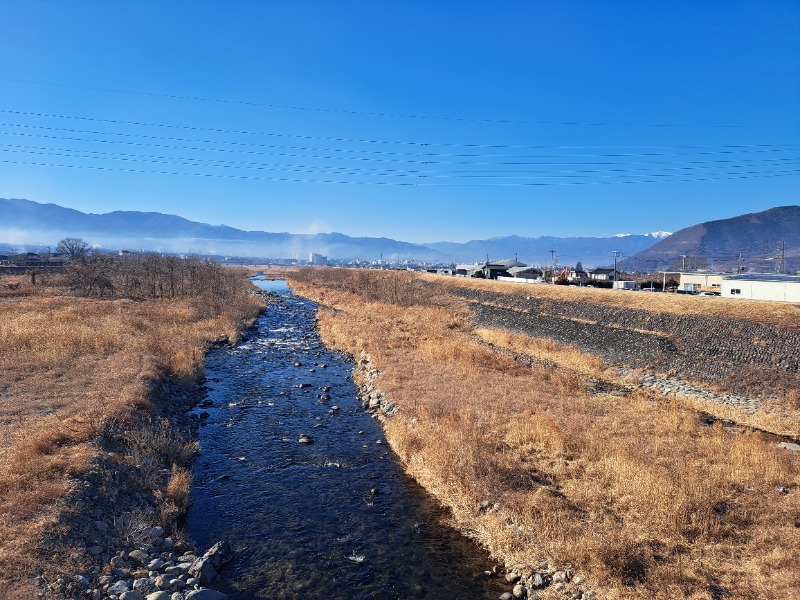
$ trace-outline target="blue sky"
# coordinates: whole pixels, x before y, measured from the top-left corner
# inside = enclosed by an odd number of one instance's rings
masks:
[[[250,230],[302,232],[331,231],[420,242],[461,241],[507,235],[608,235],[669,229],[800,202],[800,0],[601,1],[286,1],[0,1],[0,197],[50,202],[92,213],[120,210],[159,211]]]

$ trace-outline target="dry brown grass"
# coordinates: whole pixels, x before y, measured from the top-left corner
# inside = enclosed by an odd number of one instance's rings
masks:
[[[589,585],[607,598],[783,598],[788,590],[800,589],[800,568],[795,557],[800,546],[800,466],[796,457],[754,434],[731,434],[721,427],[702,427],[695,412],[678,403],[655,403],[643,393],[623,396],[585,394],[581,379],[603,373],[603,364],[572,349],[488,330],[474,336],[463,310],[432,293],[417,305],[406,305],[395,298],[378,301],[367,277],[351,278],[345,271],[322,277],[303,271],[294,276],[294,290],[332,309],[319,312],[320,328],[326,343],[354,354],[367,351],[381,372],[377,384],[401,410],[384,424],[388,440],[408,470],[452,512],[454,523],[487,547],[495,557],[518,567],[567,566],[589,574]],[[540,366],[526,367],[487,346],[485,340],[570,367],[561,371]],[[486,511],[476,509],[482,499],[497,507]],[[777,493],[775,485],[790,488],[789,494]],[[358,285],[369,285],[369,291],[360,295]]]
[[[58,526],[67,507],[65,501],[77,478],[87,470],[98,452],[91,442],[108,429],[124,430],[146,418],[151,408],[151,382],[166,377],[190,380],[203,373],[204,352],[209,340],[224,338],[235,339],[246,320],[256,317],[260,303],[255,297],[244,295],[213,315],[194,298],[145,301],[122,299],[98,300],[68,296],[63,286],[32,286],[23,278],[2,278],[0,284],[0,434],[0,583],[7,586],[19,584],[48,564],[43,553],[49,540],[63,533]],[[129,431],[130,460],[142,461],[147,454],[168,452],[180,469],[173,474],[174,488],[170,500],[179,505],[182,472],[193,449],[170,435],[169,428],[157,425],[153,431]]]
[[[554,285],[526,285],[499,281],[437,276],[429,274],[421,274],[420,278],[440,285],[464,287],[502,293],[623,308],[627,308],[659,313],[698,315],[770,324],[793,329],[800,328],[800,304],[685,295],[658,293],[645,293],[628,291]]]

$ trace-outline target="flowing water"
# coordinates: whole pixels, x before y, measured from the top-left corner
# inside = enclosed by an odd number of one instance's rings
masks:
[[[322,344],[314,327],[315,304],[292,295],[283,282],[256,281],[262,288],[280,293],[281,301],[263,313],[248,338],[235,347],[213,350],[207,358],[208,397],[198,409],[203,419],[199,434],[201,453],[194,466],[192,504],[187,523],[189,535],[203,548],[221,539],[232,543],[237,558],[223,572],[222,590],[236,598],[284,598],[367,599],[436,598],[482,599],[498,597],[504,590],[501,582],[484,574],[492,565],[485,553],[442,523],[445,514],[419,486],[402,472],[385,442],[380,426],[361,408],[351,376],[352,366]]]

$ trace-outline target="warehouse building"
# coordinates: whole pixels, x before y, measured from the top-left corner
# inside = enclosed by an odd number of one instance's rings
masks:
[[[722,297],[791,302],[800,302],[800,276],[748,273],[728,276],[722,279],[721,293]]]

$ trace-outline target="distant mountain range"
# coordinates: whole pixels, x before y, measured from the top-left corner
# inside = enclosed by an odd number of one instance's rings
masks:
[[[447,261],[449,257],[424,246],[383,238],[356,238],[337,233],[299,234],[245,231],[226,226],[216,226],[190,221],[181,217],[154,212],[119,211],[103,214],[89,214],[52,204],[44,204],[18,199],[0,199],[0,243],[23,245],[54,245],[63,237],[81,237],[92,245],[104,248],[267,258],[308,258],[309,253],[314,252],[334,258],[376,260],[383,254],[385,259],[397,259],[416,258],[420,260]]]
[[[442,263],[486,261],[517,257],[528,264],[549,263],[554,249],[560,264],[574,264],[580,260],[587,267],[609,262],[615,249],[629,256],[642,251],[669,234],[622,235],[608,238],[592,237],[559,238],[550,236],[534,238],[513,236],[471,241],[466,243],[438,242],[427,244],[415,244],[386,238],[352,237],[339,233],[299,234],[245,231],[225,226],[216,226],[190,221],[178,216],[152,212],[119,211],[103,214],[89,214],[52,204],[42,204],[22,199],[0,199],[0,242],[5,248],[55,245],[63,237],[81,237],[92,245],[110,249],[123,249],[262,258],[307,258],[311,252],[342,260],[375,260],[396,261],[411,260]]]
[[[703,266],[712,270],[732,270],[739,267],[740,255],[743,266],[753,272],[795,272],[800,270],[800,205],[779,207],[726,219],[710,221],[680,230],[630,258],[625,260],[625,268],[649,272],[657,269],[680,268],[688,261],[687,267]],[[783,257],[783,269],[781,269],[781,253]]]
[[[560,265],[608,266],[613,263],[613,251],[622,253],[624,270],[652,271],[682,264],[684,254],[692,265],[703,262],[712,268],[729,268],[737,266],[740,252],[751,270],[774,270],[779,242],[785,242],[786,265],[791,269],[800,268],[800,206],[789,206],[693,226],[673,234],[658,232],[639,235],[620,234],[612,237],[529,237],[511,236],[469,241],[465,243],[439,242],[416,244],[386,238],[352,237],[339,233],[299,234],[245,231],[225,226],[214,226],[156,212],[117,211],[105,214],[89,214],[52,204],[42,204],[22,199],[0,199],[0,252],[38,246],[54,246],[63,237],[80,237],[94,246],[105,248],[259,258],[307,258],[311,252],[342,260],[422,261],[435,263],[470,262],[516,258],[528,264],[550,264],[553,250]]]
[[[551,251],[555,251],[556,262],[561,265],[574,265],[581,261],[585,267],[602,265],[613,259],[613,252],[617,251],[626,256],[635,254],[649,247],[671,234],[664,232],[657,232],[639,235],[629,234],[622,234],[611,237],[561,237],[545,236],[533,238],[516,236],[501,237],[484,240],[475,240],[464,243],[438,242],[424,244],[428,247],[464,261],[485,261],[488,255],[490,260],[516,257],[521,261],[530,264],[549,264],[554,260]]]

